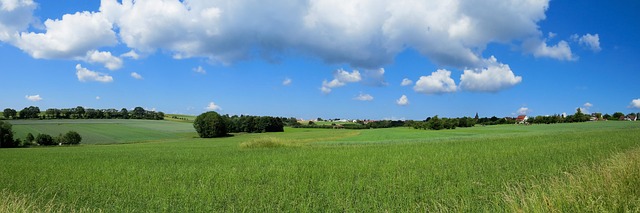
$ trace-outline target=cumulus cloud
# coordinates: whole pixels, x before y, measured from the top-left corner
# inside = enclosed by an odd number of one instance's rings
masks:
[[[635,99],[631,101],[630,106],[632,108],[636,108],[640,109],[640,97],[639,99]]]
[[[120,55],[120,57],[125,57],[130,58],[136,60],[140,58],[140,56],[136,51],[132,50],[128,52]]]
[[[105,67],[111,70],[116,70],[121,68],[123,63],[121,59],[112,55],[110,52],[104,52],[93,50],[92,50],[88,52],[86,56],[85,61],[92,63],[99,63],[104,64]]]
[[[588,102],[587,102],[583,105],[585,108],[589,108],[593,106],[594,105]]]
[[[33,21],[33,12],[38,5],[31,0],[0,0],[0,41],[7,42],[11,41],[17,37],[19,32],[23,31],[27,29],[29,25],[29,23]]]
[[[370,86],[377,86],[379,87],[388,85],[384,78],[385,70],[384,68],[378,68],[380,69],[369,70],[365,70],[364,72],[363,83]]]
[[[518,109],[517,112],[518,115],[525,115],[529,113],[530,112],[529,108],[525,107],[522,107]]]
[[[213,102],[210,102],[206,108],[204,109],[212,111],[218,111],[222,109],[221,107],[217,105]]]
[[[141,75],[136,72],[133,72],[129,75],[132,75],[130,76],[136,79],[141,80],[144,78],[141,76]]]
[[[396,104],[402,106],[408,105],[409,103],[409,101],[406,95],[402,95],[397,101],[396,99]]]
[[[37,101],[41,101],[43,99],[39,96],[41,95],[26,95],[25,98],[30,101],[37,102]]]
[[[421,76],[414,87],[413,86],[414,91],[421,93],[428,94],[439,94],[455,92],[457,87],[454,81],[451,77],[451,72],[445,69],[441,69],[431,73],[431,75],[427,76]]]
[[[80,64],[76,64],[76,73],[77,77],[80,82],[95,81],[104,83],[108,83],[113,81],[113,77],[106,74],[105,74],[89,70],[85,68],[83,68]]]
[[[102,98],[100,96],[96,96],[95,98],[96,100],[100,100]]]
[[[282,81],[282,85],[287,86],[288,86],[292,83],[292,79],[288,78],[286,78]]]
[[[356,97],[355,96],[354,100],[365,101],[371,101],[375,98],[369,94],[365,94],[361,93]]]
[[[89,52],[105,46],[111,46],[117,44],[116,34],[112,29],[112,25],[101,13],[83,12],[78,12],[74,14],[67,14],[63,15],[61,20],[53,20],[49,19],[44,22],[46,32],[42,33],[28,32],[22,32],[15,42],[17,47],[31,55],[32,57],[42,59],[76,59],[80,60],[87,56]]]
[[[549,46],[546,39],[533,38],[526,40],[523,44],[525,51],[532,53],[536,57],[546,57],[555,59],[559,60],[574,61],[578,59],[578,57],[573,55],[572,51],[567,41],[561,40],[555,45]]]
[[[586,34],[582,36],[581,37],[576,34],[575,33],[572,37],[580,44],[588,48],[594,52],[598,52],[602,50],[601,49],[599,39],[599,35],[597,34],[594,35],[590,34]]]
[[[206,74],[206,70],[203,68],[201,67],[203,66],[199,66],[195,68],[193,68],[193,70],[194,72],[202,74]]]
[[[538,22],[545,19],[545,12],[549,4],[548,0],[507,3],[499,0],[454,2],[445,0],[419,1],[341,1],[337,0],[315,1],[272,2],[266,5],[241,0],[228,2],[206,1],[151,0],[147,1],[118,0],[103,0],[99,11],[118,27],[121,39],[127,46],[146,53],[162,49],[172,53],[175,58],[204,57],[224,63],[230,63],[250,57],[255,54],[269,58],[289,48],[315,56],[329,63],[347,63],[352,66],[370,69],[390,63],[397,54],[408,48],[415,49],[439,65],[462,67],[472,66],[482,61],[481,52],[489,43],[516,41],[531,37],[540,37]]]
[[[490,58],[485,60],[485,68],[470,70],[464,70],[464,72],[460,78],[460,88],[467,91],[484,92],[496,92],[513,86],[520,83],[522,80],[522,76],[516,76],[508,65],[499,63],[495,57],[491,56]]]
[[[330,81],[324,80],[322,84],[321,91],[326,94],[330,93],[332,90],[332,88],[341,87],[347,84],[348,83],[352,83],[361,81],[362,79],[360,72],[357,70],[355,70],[350,73],[349,72],[342,69],[341,69],[334,71],[333,75],[334,79]]]
[[[258,56],[270,59],[291,52],[307,54],[333,64],[347,64],[352,67],[367,70],[374,70],[392,62],[396,55],[408,49],[414,49],[439,66],[449,66],[458,68],[477,67],[483,64],[482,52],[491,43],[517,43],[528,40],[533,42],[521,42],[526,51],[538,57],[550,57],[562,60],[574,60],[570,49],[564,40],[549,47],[537,24],[546,18],[545,13],[549,6],[549,0],[524,1],[508,0],[464,1],[435,0],[425,1],[404,0],[394,1],[352,1],[330,0],[276,1],[265,5],[246,0],[226,1],[193,0],[189,1],[171,0],[102,0],[98,12],[81,12],[63,15],[60,20],[45,20],[45,33],[25,32],[36,5],[28,0],[4,0],[0,17],[0,39],[13,37],[12,43],[35,58],[84,60],[90,51],[99,51],[102,47],[117,45],[118,41],[135,51],[120,56],[136,58],[138,53],[146,55],[159,51],[171,54],[176,58],[204,57],[216,62],[226,64]],[[5,15],[9,9],[24,8],[23,16]],[[118,66],[102,61],[110,69]],[[14,6],[14,2],[24,3],[24,7]],[[322,91],[330,91],[331,87],[323,87]]]
[[[401,83],[401,86],[408,86],[414,83],[413,82],[413,81],[407,78],[404,78]]]

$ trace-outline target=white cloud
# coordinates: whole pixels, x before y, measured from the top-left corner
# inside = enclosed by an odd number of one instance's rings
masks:
[[[406,95],[402,95],[397,101],[396,99],[396,104],[401,105],[399,106],[404,106],[409,104],[409,101]]]
[[[141,75],[136,72],[133,72],[129,75],[132,75],[130,76],[136,79],[141,80],[144,78],[141,76]]]
[[[355,96],[354,100],[365,101],[371,101],[375,98],[369,94],[365,94],[361,93],[356,97]]]
[[[292,81],[293,80],[289,78],[285,78],[282,83],[282,85],[287,86],[291,85]]]
[[[440,69],[434,72],[433,72],[428,76],[421,76],[414,87],[413,86],[414,91],[421,93],[428,94],[439,94],[455,92],[458,89],[454,81],[451,77],[451,72],[444,69]]]
[[[351,83],[358,82],[362,80],[362,78],[359,71],[355,70],[350,73],[342,69],[341,69],[334,71],[333,75],[334,79],[331,81],[324,80],[322,84],[321,91],[326,94],[330,93],[332,90],[332,88],[341,87],[345,85],[347,84],[345,83]]]
[[[91,81],[95,81],[104,83],[108,83],[113,81],[113,78],[110,76],[102,73],[91,71],[85,68],[83,68],[80,64],[76,64],[76,74],[79,81],[84,82]]]
[[[468,91],[483,92],[495,92],[512,87],[513,86],[520,83],[522,80],[522,76],[516,76],[508,65],[499,63],[495,57],[493,55],[488,59],[484,60],[485,64],[485,68],[472,70],[465,70],[460,79],[460,88]]]
[[[532,37],[540,37],[538,22],[545,19],[545,13],[549,4],[549,0],[507,2],[500,0],[478,1],[451,1],[443,0],[421,1],[343,1],[337,0],[315,1],[283,1],[271,2],[267,5],[241,0],[227,2],[207,1],[150,0],[146,1],[122,0],[102,0],[100,11],[108,20],[116,25],[123,43],[132,48],[147,53],[162,49],[173,54],[175,58],[206,57],[226,64],[257,55],[268,58],[281,52],[285,49],[292,49],[315,56],[329,63],[346,63],[351,66],[370,69],[380,67],[393,61],[395,55],[409,48],[415,49],[438,65],[461,67],[471,66],[481,62],[481,52],[489,43],[496,42],[506,43]]]
[[[121,59],[112,55],[110,52],[102,52],[93,50],[88,52],[86,56],[85,61],[92,63],[99,63],[104,64],[105,67],[111,70],[116,70],[121,68],[123,63]]]
[[[136,60],[140,58],[140,56],[136,51],[132,50],[128,52],[120,55],[120,57],[126,57]]]
[[[33,21],[33,12],[38,5],[31,0],[0,0],[0,41],[8,42],[14,40],[18,36],[18,32],[25,30],[28,28],[29,23]]]
[[[30,101],[37,102],[37,101],[41,101],[43,99],[39,96],[41,95],[26,95],[25,98]]]
[[[640,97],[639,99],[635,99],[631,101],[630,107],[632,108],[636,108],[640,109]]]
[[[193,71],[197,73],[206,74],[206,70],[200,66],[199,66],[195,68],[193,68]]]
[[[414,83],[413,82],[413,81],[407,78],[404,78],[401,83],[401,86],[408,86]]]
[[[383,68],[378,68],[380,69],[369,70],[365,70],[364,73],[363,77],[364,81],[363,81],[366,85],[373,86],[377,86],[379,87],[388,85],[384,78],[385,69]]]
[[[551,38],[549,39],[556,37],[557,35],[557,34],[552,32],[548,32],[548,38]]]
[[[100,96],[95,96],[97,97],[94,99],[99,100],[102,98]]]
[[[578,57],[573,55],[572,51],[568,43],[563,40],[559,41],[556,45],[550,46],[546,43],[548,41],[545,39],[532,38],[527,40],[523,43],[523,48],[528,52],[532,53],[536,57],[546,57],[555,59],[559,60],[574,61],[578,59]]]
[[[222,109],[222,108],[214,103],[215,102],[210,102],[206,108],[205,109],[212,111],[218,111]]]
[[[566,41],[548,47],[537,24],[546,18],[545,13],[549,6],[549,0],[522,1],[510,0],[466,1],[433,0],[429,1],[404,0],[396,1],[337,0],[275,1],[265,5],[246,0],[227,1],[181,0],[102,0],[99,12],[81,12],[63,15],[61,20],[45,20],[45,33],[25,32],[31,19],[35,4],[28,0],[4,0],[0,17],[0,39],[17,37],[10,42],[35,58],[83,60],[89,51],[97,51],[106,46],[117,45],[119,41],[137,53],[145,55],[158,51],[172,54],[174,58],[202,57],[225,64],[258,56],[268,60],[288,51],[310,55],[332,64],[347,64],[353,68],[376,69],[392,62],[397,55],[407,49],[414,49],[439,66],[450,66],[459,68],[480,66],[483,62],[483,50],[491,43],[517,43],[529,39],[535,41],[532,46],[522,42],[524,49],[538,57],[550,57],[562,60],[574,60]],[[9,9],[25,8],[19,17],[12,13],[3,13]],[[134,54],[124,53],[122,57],[137,58]],[[24,7],[14,6],[14,2],[26,3]]]
[[[585,108],[589,108],[593,106],[594,105],[588,102],[587,102],[583,105]]]
[[[601,49],[599,39],[599,35],[597,34],[594,35],[590,34],[585,34],[577,39],[579,43],[580,44],[587,47],[593,51],[593,52],[597,52],[601,51]],[[578,36],[579,35],[574,35],[574,38],[578,38]]]
[[[517,112],[518,115],[525,115],[529,113],[530,112],[529,108],[525,107],[522,107],[518,109]]]
[[[90,51],[94,51],[100,47],[109,46],[117,44],[116,34],[112,29],[112,24],[100,13],[82,12],[78,12],[74,14],[67,14],[63,15],[61,20],[53,20],[49,19],[44,22],[46,33],[22,32],[15,42],[15,45],[35,58],[44,59],[70,59],[83,60],[87,55],[91,56]]]

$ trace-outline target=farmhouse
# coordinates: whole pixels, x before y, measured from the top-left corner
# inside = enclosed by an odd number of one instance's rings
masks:
[[[519,115],[516,119],[516,124],[526,124],[526,120],[528,119],[528,116],[524,115]]]

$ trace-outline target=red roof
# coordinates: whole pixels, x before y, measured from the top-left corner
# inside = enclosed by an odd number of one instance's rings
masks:
[[[525,120],[526,116],[527,115],[519,115],[516,119],[517,121],[521,121]]]

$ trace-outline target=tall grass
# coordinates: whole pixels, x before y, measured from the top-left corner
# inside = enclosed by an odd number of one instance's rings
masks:
[[[0,191],[0,212],[5,213],[30,213],[34,212],[47,213],[66,213],[70,212],[72,213],[99,212],[103,211],[84,208],[76,209],[71,206],[67,206],[58,202],[55,198],[56,197],[46,200],[40,197],[28,197],[17,194],[4,189]],[[40,204],[42,205],[35,205]]]
[[[421,212],[429,211],[494,212],[523,209],[505,201],[505,186],[524,186],[526,190],[568,173],[578,175],[581,167],[598,165],[617,154],[640,148],[640,126],[634,123],[613,122],[583,124],[481,127],[448,131],[429,131],[404,128],[359,131],[347,130],[287,129],[283,133],[241,134],[226,138],[206,139],[187,137],[151,143],[117,144],[111,145],[0,150],[0,187],[28,198],[37,197],[42,199],[29,199],[28,204],[40,209],[46,208],[49,201],[54,200],[70,209],[84,207],[112,212],[217,212],[240,211],[265,212]],[[287,146],[270,148],[243,148],[242,144],[250,141],[261,143],[299,143],[294,149]],[[632,198],[637,195],[623,191]],[[521,200],[513,194],[513,200]]]
[[[567,172],[560,176],[544,181],[533,181],[529,184],[520,184],[508,187],[505,194],[504,200],[507,206],[514,212],[640,212],[640,147],[628,152],[617,154],[603,163],[598,165],[581,167],[572,172]]]

